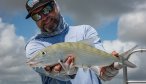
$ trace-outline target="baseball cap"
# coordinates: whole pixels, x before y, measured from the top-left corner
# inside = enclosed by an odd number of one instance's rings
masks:
[[[43,6],[44,5],[45,5],[51,1],[53,0],[28,0],[26,3],[26,8],[28,12],[28,15],[26,17],[27,20],[31,15],[32,12],[39,7]]]

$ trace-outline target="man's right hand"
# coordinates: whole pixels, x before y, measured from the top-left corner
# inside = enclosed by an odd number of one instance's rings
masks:
[[[64,63],[62,63],[65,67],[69,68],[69,71],[68,72],[70,73],[65,75],[71,75],[76,74],[77,70],[77,68],[72,66],[74,65],[74,55],[73,54],[69,54]],[[48,72],[51,73],[53,72],[54,73],[58,73],[62,71],[63,70],[64,70],[61,64],[59,63],[53,66],[47,65],[46,66],[44,69]]]

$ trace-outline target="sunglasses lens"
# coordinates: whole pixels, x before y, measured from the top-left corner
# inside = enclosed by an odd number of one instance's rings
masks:
[[[51,12],[52,11],[52,7],[49,5],[47,5],[43,10],[43,14],[47,14]]]
[[[41,14],[44,14],[45,15],[50,13],[53,9],[53,2],[52,2],[48,4],[42,9],[44,10],[42,10],[38,13],[35,14],[31,16],[33,20],[37,21],[41,19]]]
[[[38,14],[34,14],[33,16],[32,14],[32,19],[36,21],[40,20],[41,18],[42,17]]]

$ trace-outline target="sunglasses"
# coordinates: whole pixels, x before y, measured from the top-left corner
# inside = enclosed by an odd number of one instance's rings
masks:
[[[43,15],[49,14],[53,9],[53,3],[48,3],[42,10],[37,13],[36,13],[32,15],[31,16],[34,21],[38,21],[43,17],[40,15],[44,14]]]

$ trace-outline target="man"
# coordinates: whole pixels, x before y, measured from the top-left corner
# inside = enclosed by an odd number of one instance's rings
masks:
[[[37,25],[40,30],[40,34],[39,34],[35,36],[30,40],[26,46],[26,55],[28,59],[32,57],[36,52],[48,46],[52,45],[56,43],[63,42],[75,42],[86,39],[91,38],[95,36],[98,36],[94,43],[96,48],[103,50],[102,44],[98,35],[94,28],[88,25],[70,26],[67,24],[63,18],[60,13],[59,8],[57,4],[54,0],[28,0],[26,4],[26,8],[28,12],[28,14],[26,17],[26,19],[30,17],[35,21]],[[42,84],[101,84],[101,83],[100,79],[105,81],[110,80],[115,76],[116,76],[118,72],[121,67],[118,63],[114,63],[108,66],[96,67],[98,66],[92,66],[91,69],[87,69],[86,72],[84,69],[80,68],[73,68],[68,72],[72,75],[63,75],[65,76],[59,75],[54,76],[50,74],[53,73],[59,73],[65,70],[61,67],[64,66],[68,66],[66,67],[73,65],[74,57],[74,55],[73,54],[69,54],[68,57],[64,63],[63,61],[61,66],[58,62],[58,64],[53,66],[51,65],[47,65],[43,67],[33,67],[34,70],[40,74],[42,80]],[[115,52],[111,53],[116,56],[117,55],[119,55]],[[30,65],[32,64],[30,63],[29,63]]]

